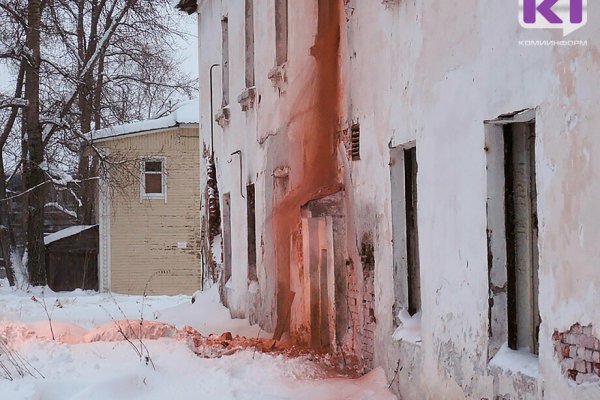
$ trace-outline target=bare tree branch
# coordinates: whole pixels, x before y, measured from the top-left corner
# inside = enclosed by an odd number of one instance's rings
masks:
[[[22,108],[27,106],[28,105],[28,101],[24,99],[7,96],[0,93],[0,109],[6,108],[17,107]]]

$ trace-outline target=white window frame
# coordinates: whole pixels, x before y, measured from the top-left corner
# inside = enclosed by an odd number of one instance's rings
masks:
[[[144,200],[164,200],[165,203],[167,203],[167,162],[166,157],[162,156],[154,156],[148,157],[141,158],[140,165],[140,203]],[[145,168],[145,162],[161,162],[162,171],[161,171],[162,193],[146,193],[145,188],[145,177],[146,173]]]

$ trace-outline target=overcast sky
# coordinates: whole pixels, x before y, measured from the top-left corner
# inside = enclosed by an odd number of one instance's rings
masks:
[[[194,77],[198,77],[198,35],[197,14],[195,14],[188,16],[182,13],[182,27],[187,33],[187,37],[183,40],[181,40],[181,53],[185,59],[183,66],[184,70]]]
[[[198,78],[198,60],[197,13],[190,16],[184,13],[180,13],[181,17],[178,22],[182,24],[178,27],[186,32],[186,37],[180,40],[178,52],[182,59],[182,69],[193,77]],[[14,92],[14,76],[7,71],[1,63],[0,65],[0,92],[4,94],[10,94]]]

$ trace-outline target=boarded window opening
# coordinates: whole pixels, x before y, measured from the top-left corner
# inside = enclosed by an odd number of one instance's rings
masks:
[[[506,342],[511,349],[526,350],[538,355],[538,337],[540,322],[538,299],[538,274],[539,266],[538,245],[537,198],[535,164],[535,111],[530,109],[504,115],[495,120],[486,122],[485,150],[487,157],[487,233],[489,292],[489,343],[488,356],[490,360]]]
[[[247,206],[247,229],[248,251],[248,282],[257,281],[257,269],[256,260],[257,256],[256,251],[256,229],[255,206],[255,187],[253,183],[247,186],[246,194]]]
[[[276,50],[276,65],[280,66],[287,62],[288,56],[288,0],[275,0],[275,28]]]
[[[393,319],[395,327],[399,327],[399,316],[401,312],[406,312],[412,316],[421,311],[420,265],[418,245],[417,194],[417,179],[418,171],[416,147],[411,143],[404,146],[393,147],[390,151],[391,207],[392,217],[393,276],[395,300],[392,306]]]
[[[360,125],[358,124],[354,124],[351,128],[351,153],[352,159],[353,161],[360,160]]]
[[[509,347],[516,350],[526,348],[534,354],[538,354],[538,335],[540,322],[538,302],[538,276],[539,262],[537,242],[537,195],[535,179],[535,123],[520,123],[504,125],[505,213],[507,260],[507,293],[508,341]]]
[[[418,167],[416,155],[416,147],[412,147],[404,150],[405,186],[406,235],[407,241],[408,302],[408,311],[411,316],[417,313],[421,310],[421,297],[420,268],[418,242],[417,201],[417,179]]]
[[[254,29],[253,6],[253,0],[245,0],[245,79],[246,87],[249,88],[255,86],[255,48]]]
[[[231,241],[232,237],[231,232],[231,216],[230,193],[225,193],[223,196],[223,265],[223,280],[222,284],[224,285],[228,282],[231,277],[232,273],[232,267],[231,263],[232,257],[232,248]]]
[[[221,22],[222,32],[222,74],[222,106],[223,108],[229,105],[229,47],[228,24],[228,17],[224,16]]]

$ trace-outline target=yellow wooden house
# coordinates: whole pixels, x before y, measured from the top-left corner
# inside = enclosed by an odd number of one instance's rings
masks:
[[[171,114],[161,118],[122,125],[92,132],[91,139],[96,149],[111,156],[111,160],[119,162],[106,173],[101,175],[98,197],[98,210],[97,215],[100,228],[99,271],[99,290],[128,294],[168,295],[190,294],[201,288],[200,235],[200,159],[199,118],[198,101],[193,100],[184,103]]]

